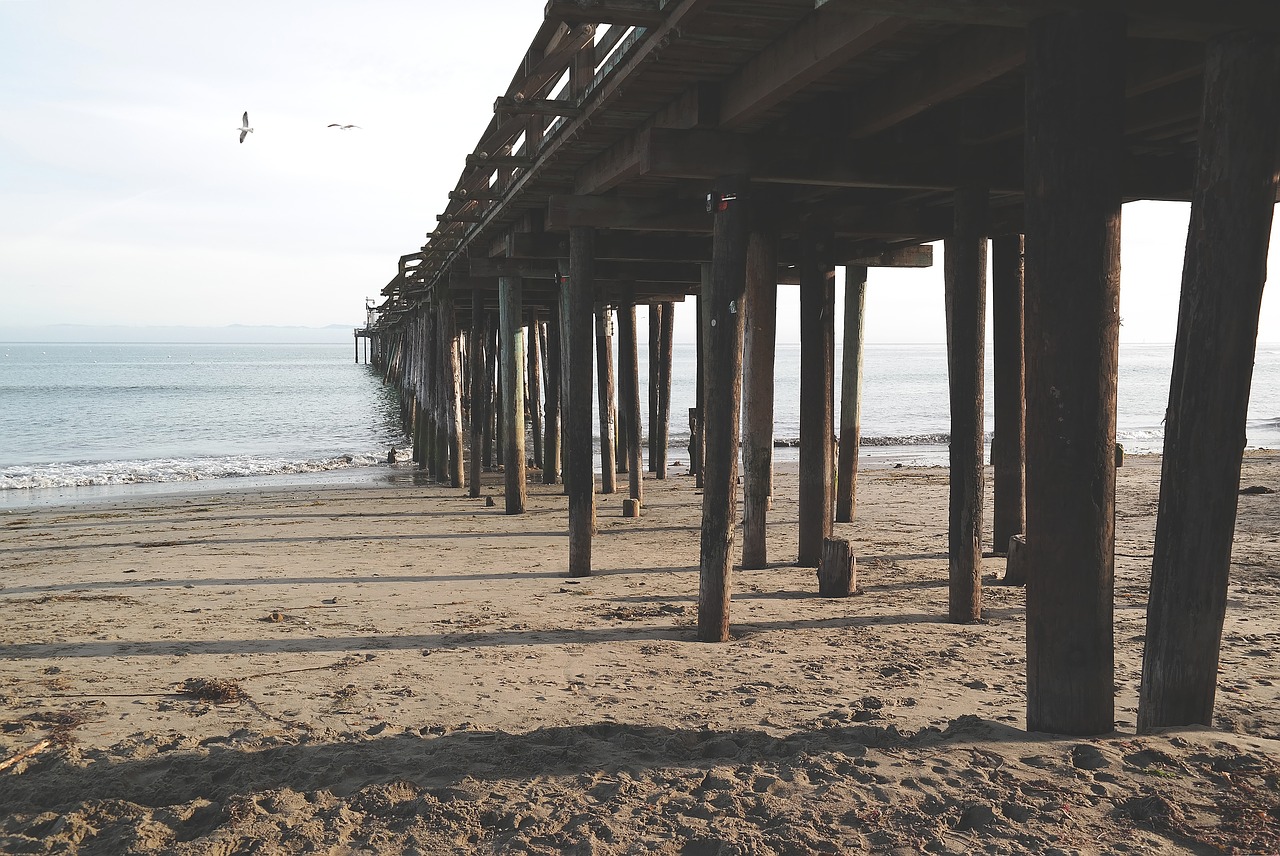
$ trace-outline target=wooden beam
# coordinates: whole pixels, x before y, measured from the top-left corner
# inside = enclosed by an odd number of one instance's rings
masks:
[[[550,0],[545,7],[546,18],[576,23],[581,22],[622,24],[645,27],[650,27],[662,22],[665,16],[662,3],[657,0]]]
[[[739,452],[739,425],[744,317],[743,306],[747,261],[749,210],[749,186],[745,177],[735,176],[718,180],[713,188],[715,220],[710,285],[705,301],[708,318],[706,353],[708,361],[705,414],[704,479],[700,550],[700,577],[698,607],[698,641],[723,643],[729,640],[730,598],[736,511],[736,482]]]
[[[588,227],[629,230],[710,232],[711,220],[701,200],[634,199],[630,198],[565,195],[548,196],[545,227],[549,231],[563,231],[578,227]]]
[[[852,58],[877,46],[902,30],[908,22],[882,15],[866,14],[835,6],[825,6],[817,9],[781,38],[757,54],[727,81],[721,89],[719,112],[720,126],[725,129],[742,127],[783,102],[801,89],[849,62]]]
[[[581,114],[581,108],[566,101],[555,99],[520,99],[515,97],[499,96],[494,103],[494,113],[501,115],[532,115],[561,117],[566,116],[577,116]]]
[[[1277,188],[1277,152],[1280,148],[1280,119],[1270,103],[1280,83],[1280,39],[1242,32],[1211,43],[1207,54],[1198,164],[1187,240],[1162,468],[1138,720],[1139,731],[1196,724],[1212,725],[1227,597],[1248,404]]]
[[[649,261],[610,261],[598,261],[596,268],[599,279],[623,281],[628,279],[649,282],[668,282],[694,285],[699,282],[699,270],[696,263]],[[504,258],[473,258],[468,261],[470,276],[484,278],[510,276],[518,276],[526,279],[555,280],[558,275],[558,263],[553,259]]]
[[[562,363],[568,394],[564,396],[565,478],[569,501],[569,575],[576,577],[588,576],[591,570],[591,551],[595,512],[594,507],[593,443],[591,420],[592,332],[594,277],[594,230],[588,227],[574,227],[570,232],[571,249],[568,281],[564,288],[564,301],[561,317],[566,353]]]
[[[616,490],[616,469],[615,424],[616,414],[613,351],[613,322],[609,308],[600,305],[595,311],[597,396],[600,445],[601,494],[613,494]]]
[[[516,92],[507,93],[513,97],[527,101],[540,97],[547,88],[560,78],[564,71],[583,47],[594,44],[595,25],[590,23],[580,23],[573,26],[558,43],[551,47],[529,72]]]
[[[1280,32],[1280,8],[1270,0],[1224,0],[1211,4],[1196,0],[1111,0],[1106,6],[1107,11],[1126,16],[1132,23],[1130,29],[1134,35],[1150,38],[1161,37],[1203,40],[1237,29],[1247,29]],[[852,6],[861,10],[923,20],[1020,28],[1039,18],[1054,14],[1095,10],[1100,7],[1096,0],[966,0],[962,3],[951,0],[827,0],[828,5]]]
[[[835,522],[853,522],[856,506],[856,486],[860,448],[860,418],[862,397],[864,324],[867,281],[867,267],[846,265],[844,331],[842,377],[840,403],[840,425],[836,477]]]
[[[833,496],[832,479],[833,463],[834,273],[829,254],[832,238],[831,233],[813,225],[807,225],[801,234],[800,296],[801,356],[800,421],[800,458],[798,500],[799,531],[798,566],[817,567],[820,558],[823,540],[831,535],[833,518]]]
[[[994,237],[992,241],[993,378],[994,428],[992,451],[994,505],[993,518],[993,550],[997,556],[1007,554],[1011,537],[1025,533],[1025,394],[1024,301],[1023,242],[1021,234]],[[1015,574],[1004,577],[1005,584],[1025,584],[1025,577],[1020,579]],[[1009,570],[1014,572],[1018,569],[1011,564]]]
[[[533,165],[535,159],[527,156],[487,154],[482,152],[466,155],[466,167],[503,168],[527,168]]]
[[[778,240],[775,230],[758,228],[752,230],[748,239],[745,294],[746,320],[743,361],[744,417],[742,454],[744,483],[742,565],[744,569],[763,569],[768,563],[766,522],[772,494],[773,476],[773,443],[778,254]]]
[[[971,623],[981,619],[982,599],[981,594],[984,476],[984,347],[986,324],[986,218],[987,196],[985,188],[975,187],[958,190],[955,202],[956,234],[945,242],[945,286],[950,414],[949,543],[949,620],[954,623]]]
[[[1027,71],[1026,326],[1027,370],[1027,729],[1077,735],[1101,735],[1114,729],[1114,645],[1113,632],[1116,397],[1119,284],[1125,23],[1121,13],[1100,12],[1054,16],[1031,26]]]
[[[963,32],[928,55],[917,58],[889,76],[864,85],[849,98],[846,132],[853,139],[865,138],[898,124],[934,106],[971,90],[1020,66],[1025,61],[1026,37],[1022,31],[980,30]]]

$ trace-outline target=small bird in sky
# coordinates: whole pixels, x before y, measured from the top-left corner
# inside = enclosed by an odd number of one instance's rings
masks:
[[[332,128],[338,128],[342,130],[353,129],[353,128],[358,129],[361,127],[357,125],[351,124],[330,123],[327,127]]]
[[[239,142],[243,143],[247,135],[248,134],[253,132],[254,128],[250,127],[247,111],[243,114],[242,125],[238,130],[240,131]]]

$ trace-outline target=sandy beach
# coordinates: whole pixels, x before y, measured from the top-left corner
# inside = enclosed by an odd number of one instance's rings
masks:
[[[680,465],[665,482],[646,480],[643,517],[622,518],[622,494],[599,497],[592,578],[567,579],[566,497],[531,478],[528,514],[511,517],[460,490],[425,483],[403,464],[385,484],[175,494],[68,507],[5,509],[0,525],[0,853],[485,853],[580,854],[1035,853],[1280,853],[1280,492],[1241,495],[1214,727],[1134,733],[1160,460],[1132,455],[1117,473],[1116,732],[1091,740],[1024,732],[1024,591],[999,585],[1004,559],[987,558],[982,624],[947,624],[947,469],[878,468],[859,475],[857,522],[835,526],[857,546],[859,595],[820,600],[813,568],[795,568],[795,465],[779,468],[770,525],[772,568],[734,573],[733,641],[719,646],[695,642],[700,495]],[[1241,485],[1280,490],[1280,452],[1249,452]],[[487,496],[500,494],[501,474],[490,474]]]

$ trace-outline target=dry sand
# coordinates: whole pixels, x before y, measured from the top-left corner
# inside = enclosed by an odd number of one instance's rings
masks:
[[[856,544],[861,595],[838,600],[817,599],[814,569],[795,568],[795,470],[779,473],[770,529],[773,569],[735,573],[731,644],[694,642],[700,496],[680,466],[666,482],[646,480],[644,517],[623,519],[620,495],[600,498],[593,578],[566,579],[566,501],[557,488],[531,484],[528,514],[511,517],[455,489],[418,484],[408,469],[379,487],[212,493],[0,514],[0,803],[0,853],[739,853],[1191,853],[1280,851],[1280,689],[1280,493],[1241,496],[1215,726],[1137,737],[1134,723],[1159,472],[1158,459],[1131,457],[1118,474],[1116,621],[1116,733],[1093,740],[1024,733],[1024,591],[995,584],[1004,560],[988,558],[982,624],[946,624],[946,470],[881,468],[860,475],[858,522],[835,527]],[[1280,488],[1280,454],[1250,454],[1241,484]]]

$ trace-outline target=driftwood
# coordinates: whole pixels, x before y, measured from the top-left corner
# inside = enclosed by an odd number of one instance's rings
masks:
[[[43,751],[53,745],[54,741],[50,738],[46,738],[39,741],[28,749],[22,750],[0,762],[0,771],[3,771]]]

